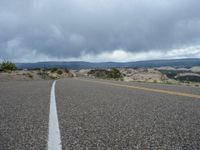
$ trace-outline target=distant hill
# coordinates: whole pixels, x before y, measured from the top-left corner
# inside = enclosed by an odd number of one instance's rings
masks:
[[[143,67],[141,68],[150,67],[159,67],[163,66],[182,67],[186,67],[200,66],[200,59],[175,59],[171,60],[156,60],[146,61],[128,62],[124,62],[126,63],[120,62],[105,62],[95,63],[78,61],[66,62],[46,62],[28,63],[16,63],[17,68],[20,69],[25,69],[44,68],[51,68],[55,67],[73,69],[83,69],[102,68],[106,68],[119,67],[117,68],[126,67],[132,68],[139,67]]]

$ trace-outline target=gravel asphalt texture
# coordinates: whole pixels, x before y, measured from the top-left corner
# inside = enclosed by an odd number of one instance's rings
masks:
[[[17,82],[11,81],[13,82],[1,82],[0,85],[0,150],[45,150],[47,146],[48,129],[49,109],[50,90],[52,81],[15,81]]]
[[[66,80],[61,80],[57,82],[56,92],[57,98],[57,106],[61,132],[62,144],[64,149],[109,149],[114,150],[119,149],[159,150],[187,150],[200,149],[200,100],[191,98],[157,93],[153,93],[140,90],[135,90],[123,87],[118,87],[110,85],[99,84],[94,82],[82,81],[71,79]],[[196,88],[197,92],[200,89]]]
[[[91,79],[78,80],[74,79],[64,79],[56,81],[56,96],[58,117],[61,135],[62,144],[63,150],[86,150],[84,149],[92,150],[96,149],[103,150],[130,150],[200,150],[200,99],[172,95],[147,91],[91,82]],[[53,81],[14,81],[10,82],[0,82],[0,150],[47,150],[49,114],[49,105],[51,88]],[[129,83],[113,81],[98,80],[98,81],[111,82],[136,86],[142,86],[155,89],[163,89],[200,95],[200,88],[195,88],[178,86],[138,83]]]

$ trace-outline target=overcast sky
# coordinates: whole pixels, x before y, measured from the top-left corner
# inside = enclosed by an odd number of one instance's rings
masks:
[[[156,59],[191,58],[200,58],[200,0],[0,0],[0,60],[8,59],[17,62],[30,62],[54,60],[64,60],[69,61],[73,60],[94,61],[132,61]]]

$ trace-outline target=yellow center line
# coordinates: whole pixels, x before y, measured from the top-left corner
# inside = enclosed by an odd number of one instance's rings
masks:
[[[91,82],[103,84],[115,86],[121,87],[125,87],[127,88],[141,90],[151,92],[161,93],[173,95],[187,97],[200,99],[200,95],[191,94],[189,93],[185,93],[173,91],[165,90],[155,89],[149,88],[138,86],[133,86],[121,84],[114,83],[108,82],[97,81],[91,80],[77,79],[76,77],[76,80],[86,81],[87,82]]]

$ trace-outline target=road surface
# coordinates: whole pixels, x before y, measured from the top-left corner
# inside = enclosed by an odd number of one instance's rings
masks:
[[[58,146],[56,149],[136,149],[148,150],[153,149],[186,149],[200,149],[200,88],[168,85],[140,83],[131,83],[112,81],[85,79],[67,79],[59,80],[55,83],[55,87],[52,86],[53,81],[30,81],[0,82],[0,150],[27,150],[52,149],[51,145]]]

